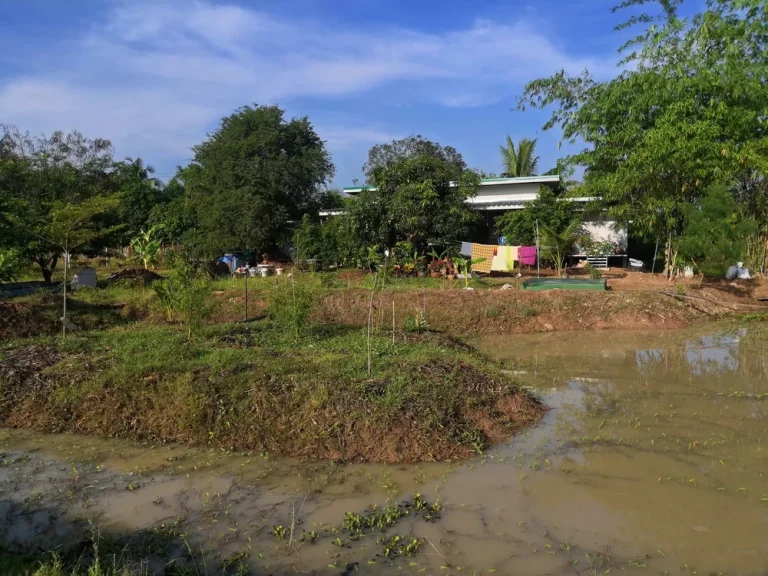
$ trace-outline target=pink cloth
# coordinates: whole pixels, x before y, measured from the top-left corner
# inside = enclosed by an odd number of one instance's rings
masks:
[[[521,264],[532,266],[536,264],[537,248],[534,246],[521,246],[519,249],[519,260]]]

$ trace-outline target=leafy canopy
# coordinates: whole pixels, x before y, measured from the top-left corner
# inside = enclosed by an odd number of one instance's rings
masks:
[[[559,233],[565,229],[576,216],[576,207],[573,202],[556,195],[549,186],[541,186],[537,198],[520,210],[510,210],[495,219],[497,233],[505,238],[508,244],[534,246],[536,239],[536,226],[546,226]]]
[[[536,175],[538,169],[539,157],[535,155],[535,150],[537,143],[537,139],[533,139],[525,138],[521,139],[517,147],[509,135],[506,138],[506,145],[501,145],[500,150],[502,157],[503,170],[502,177],[523,177]]]
[[[743,259],[746,249],[746,237],[756,231],[756,224],[753,218],[745,217],[727,187],[721,184],[709,186],[698,205],[688,205],[685,210],[686,228],[680,240],[680,255],[685,262],[693,262],[702,270],[710,274],[722,275],[728,267]]]
[[[731,182],[751,169],[765,175],[768,164],[768,152],[766,103],[768,99],[768,12],[762,0],[707,0],[705,9],[690,18],[679,18],[676,10],[680,0],[626,0],[621,7],[660,5],[659,15],[645,13],[632,17],[623,27],[646,25],[646,29],[624,47],[626,69],[613,80],[599,83],[586,72],[576,77],[563,72],[529,83],[518,102],[519,108],[554,106],[554,111],[545,129],[560,126],[567,141],[585,143],[585,148],[568,158],[569,164],[585,166],[584,185],[590,194],[600,197],[612,216],[624,223],[632,222],[633,231],[651,238],[679,233],[684,225],[687,204],[696,202],[709,184],[718,181]]]
[[[237,249],[267,251],[289,238],[289,223],[299,221],[303,214],[316,211],[324,197],[323,185],[334,175],[334,169],[324,144],[306,117],[286,121],[283,110],[276,106],[245,106],[221,121],[221,126],[204,142],[194,147],[194,160],[180,173],[196,223],[197,252],[213,255]]]
[[[467,207],[466,200],[475,195],[480,183],[480,176],[467,168],[460,154],[450,147],[444,147],[417,136],[374,147],[369,154],[369,161],[366,167],[368,178],[374,189],[365,189],[349,203],[350,224],[362,243],[369,245],[393,246],[399,241],[407,241],[417,245],[429,243],[445,245],[467,236],[476,220],[478,214]]]

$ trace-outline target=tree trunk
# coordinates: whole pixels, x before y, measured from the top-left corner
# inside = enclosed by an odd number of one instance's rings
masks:
[[[57,254],[50,254],[52,255],[34,257],[34,260],[40,267],[45,283],[49,285],[52,284],[52,276],[56,266],[59,255]]]

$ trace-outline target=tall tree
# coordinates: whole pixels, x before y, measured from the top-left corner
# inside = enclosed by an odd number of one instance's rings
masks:
[[[149,216],[153,207],[163,201],[163,187],[159,180],[153,177],[154,169],[151,165],[146,165],[141,158],[133,159],[129,157],[123,161],[115,162],[110,173],[113,188],[120,192],[121,200],[117,218],[123,227],[119,242],[125,245],[142,230],[147,229]]]
[[[376,171],[387,166],[390,166],[403,159],[419,157],[432,157],[461,170],[465,169],[466,165],[460,153],[454,148],[450,146],[442,146],[438,143],[429,140],[420,135],[415,135],[387,143],[375,145],[369,150],[367,163],[363,166],[363,171],[369,184],[373,183],[373,176]]]
[[[43,228],[39,229],[39,239],[67,255],[100,237],[107,236],[116,230],[104,227],[96,221],[97,216],[117,208],[120,200],[116,194],[112,196],[93,196],[78,202],[69,202],[56,201],[51,205],[50,219]],[[63,335],[66,336],[67,324],[67,304],[68,260],[65,256],[64,265],[63,298]]]
[[[538,170],[539,157],[535,155],[535,151],[537,143],[537,139],[533,139],[525,138],[521,139],[517,147],[509,135],[506,138],[506,145],[500,145],[500,150],[502,157],[503,168],[502,177],[516,177],[535,176]]]
[[[657,15],[646,12],[631,17],[621,28],[642,24],[647,28],[624,47],[624,70],[613,80],[599,83],[586,72],[574,78],[561,71],[551,77],[530,82],[518,103],[519,108],[554,106],[554,112],[544,129],[560,126],[567,141],[587,143],[583,149],[568,158],[570,164],[585,167],[584,186],[590,195],[599,197],[612,216],[650,240],[665,239],[668,257],[674,256],[689,204],[696,204],[708,185],[720,181],[731,184],[749,170],[765,175],[768,168],[768,139],[765,103],[768,99],[768,12],[762,0],[707,0],[704,10],[689,18],[678,17],[679,0],[626,0],[621,7],[660,6]]]
[[[557,196],[551,188],[542,185],[539,191],[537,198],[520,210],[510,210],[496,218],[495,223],[497,233],[505,238],[509,245],[525,245],[530,246],[536,244],[536,227],[546,226],[558,234],[567,228],[577,215],[578,206],[568,199]]]
[[[268,251],[289,238],[289,221],[298,222],[304,213],[316,211],[324,196],[324,186],[334,174],[334,168],[324,144],[306,117],[286,121],[283,110],[276,106],[245,106],[221,121],[221,127],[204,142],[194,147],[194,161],[182,171],[181,178],[196,218],[199,250],[211,255],[235,249]]]
[[[16,242],[23,247],[23,253],[39,265],[45,281],[49,283],[63,249],[48,242],[44,236],[53,224],[54,208],[69,204],[78,204],[93,197],[110,195],[114,192],[109,173],[113,162],[111,142],[104,139],[88,139],[78,132],[66,133],[58,131],[48,136],[35,137],[12,126],[0,125],[0,161],[4,165],[0,170],[0,178],[4,178],[3,204],[14,207],[13,212],[4,213]],[[92,240],[106,238],[100,235]],[[116,209],[113,202],[110,209]]]
[[[394,246],[397,241],[406,240],[418,245],[426,243],[448,244],[468,235],[478,215],[466,205],[466,200],[475,195],[480,182],[479,174],[467,168],[460,154],[450,147],[444,147],[417,136],[382,146],[375,146],[369,154],[368,178],[374,188],[362,191],[350,204],[349,211],[353,228],[357,230],[363,243],[378,244],[381,248]]]

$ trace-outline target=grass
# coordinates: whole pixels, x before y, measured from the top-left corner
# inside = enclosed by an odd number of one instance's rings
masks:
[[[373,377],[367,376],[367,342],[364,328],[312,325],[299,340],[271,322],[206,326],[191,343],[179,329],[142,323],[100,331],[75,334],[63,342],[53,341],[43,344],[18,343],[0,352],[0,378],[4,400],[0,404],[1,425],[30,427],[46,432],[63,431],[268,451],[277,454],[318,458],[395,462],[466,457],[510,436],[520,425],[536,419],[542,409],[501,372],[499,366],[458,342],[436,333],[402,335],[394,346],[389,332],[375,335],[372,341]]]

